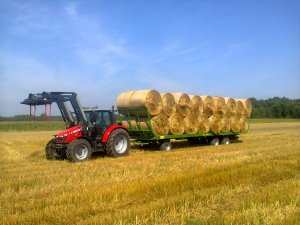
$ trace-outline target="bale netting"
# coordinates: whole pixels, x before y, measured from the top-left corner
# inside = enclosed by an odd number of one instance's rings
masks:
[[[223,120],[222,116],[218,115],[219,114],[215,114],[209,118],[210,124],[210,131],[213,133],[220,133],[223,127]]]
[[[195,116],[196,116],[203,112],[203,107],[204,109],[203,102],[200,96],[196,95],[189,95],[189,96],[191,100],[191,114]]]
[[[169,131],[169,124],[168,117],[162,113],[155,116],[153,117],[150,122],[151,122],[152,131],[157,135],[167,135]]]
[[[230,118],[226,116],[225,115],[222,119],[222,122],[223,126],[221,130],[221,132],[230,132],[231,126],[230,122]]]
[[[206,114],[202,114],[198,115],[198,133],[208,133],[210,129],[210,125],[209,120]]]
[[[174,135],[179,135],[184,133],[185,128],[184,124],[184,120],[183,116],[179,113],[176,112],[171,115],[168,120],[169,120],[169,125],[170,133]]]
[[[198,118],[191,114],[187,116],[184,119],[184,127],[185,133],[190,134],[196,134],[198,131]]]
[[[161,94],[162,100],[162,110],[165,115],[170,116],[174,113],[176,112],[176,104],[174,96],[170,93],[163,93]]]
[[[247,114],[247,117],[250,117],[252,110],[252,103],[250,99],[237,99],[242,102],[243,105],[246,110]]]
[[[162,110],[162,100],[160,94],[155,90],[139,90],[135,91],[132,91],[124,93],[122,93],[118,96],[117,103],[118,108],[121,114],[123,114],[127,115],[127,112],[132,115],[137,113],[137,111],[140,116],[147,115],[147,112],[148,113],[153,116],[158,115]],[[141,109],[142,110],[136,110],[137,108]]]
[[[235,115],[231,117],[230,120],[230,130],[233,132],[240,132],[241,128],[240,119],[240,117],[236,115]]]
[[[200,96],[203,102],[204,106],[203,113],[207,115],[208,118],[212,116],[214,114],[215,108],[213,97],[205,95],[207,96]]]
[[[224,98],[226,106],[226,116],[229,117],[233,117],[231,116],[235,115],[236,111],[236,103],[235,99],[234,99],[230,97],[225,97],[227,98]]]
[[[172,93],[175,99],[175,101],[177,105],[177,112],[179,112],[183,117],[187,116],[191,114],[191,103],[190,98],[187,94],[183,93]]]
[[[217,115],[224,116],[226,113],[226,106],[225,99],[222,97],[213,97],[215,110],[214,109],[214,114],[219,114]]]

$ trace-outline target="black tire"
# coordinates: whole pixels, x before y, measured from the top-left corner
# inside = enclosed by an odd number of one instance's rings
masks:
[[[221,142],[221,144],[226,145],[230,144],[230,139],[228,137],[224,137]]]
[[[106,152],[109,156],[114,157],[124,156],[129,154],[130,148],[130,139],[129,135],[127,131],[122,129],[114,129],[109,136],[107,141]]]
[[[66,152],[67,157],[70,162],[80,162],[84,161],[89,160],[91,156],[92,150],[90,143],[87,140],[83,139],[77,139],[68,144]]]
[[[54,142],[53,138],[52,140],[49,141],[45,148],[45,153],[47,161],[48,160],[59,160],[63,159],[63,155],[54,148],[53,149],[52,145]]]
[[[212,140],[211,138],[210,145],[216,146],[219,145],[220,141],[218,137],[214,137]]]
[[[172,149],[172,145],[170,141],[168,140],[165,141],[164,140],[160,146],[160,150],[164,151],[168,151]]]

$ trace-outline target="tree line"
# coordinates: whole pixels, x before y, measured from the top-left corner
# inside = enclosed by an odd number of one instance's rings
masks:
[[[300,118],[300,99],[290,99],[285,97],[279,98],[281,97],[274,97],[266,100],[258,100],[255,98],[251,98],[251,99],[253,106],[253,110],[251,116],[251,118]]]

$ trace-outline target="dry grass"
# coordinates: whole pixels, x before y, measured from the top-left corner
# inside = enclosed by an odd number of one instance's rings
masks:
[[[241,136],[242,142],[224,146],[190,146],[183,142],[174,143],[175,149],[170,152],[148,151],[134,150],[130,156],[122,158],[112,158],[96,156],[90,161],[84,163],[72,164],[66,161],[45,161],[43,149],[53,132],[0,132],[0,203],[0,223],[5,224],[299,224],[300,212],[299,183],[300,143],[300,123],[253,123],[249,134]]]

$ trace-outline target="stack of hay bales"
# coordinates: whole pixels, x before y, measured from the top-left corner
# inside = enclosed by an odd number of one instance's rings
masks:
[[[210,132],[214,133],[227,132],[243,132],[248,130],[248,122],[252,109],[252,105],[250,99],[238,99],[208,96],[189,95],[185,93],[160,93],[155,90],[138,90],[121,93],[118,97],[117,104],[119,112],[125,116],[126,120],[122,121],[123,125],[131,129],[145,129],[152,130],[157,135],[165,135],[169,134],[173,135],[188,134],[206,133]]]

